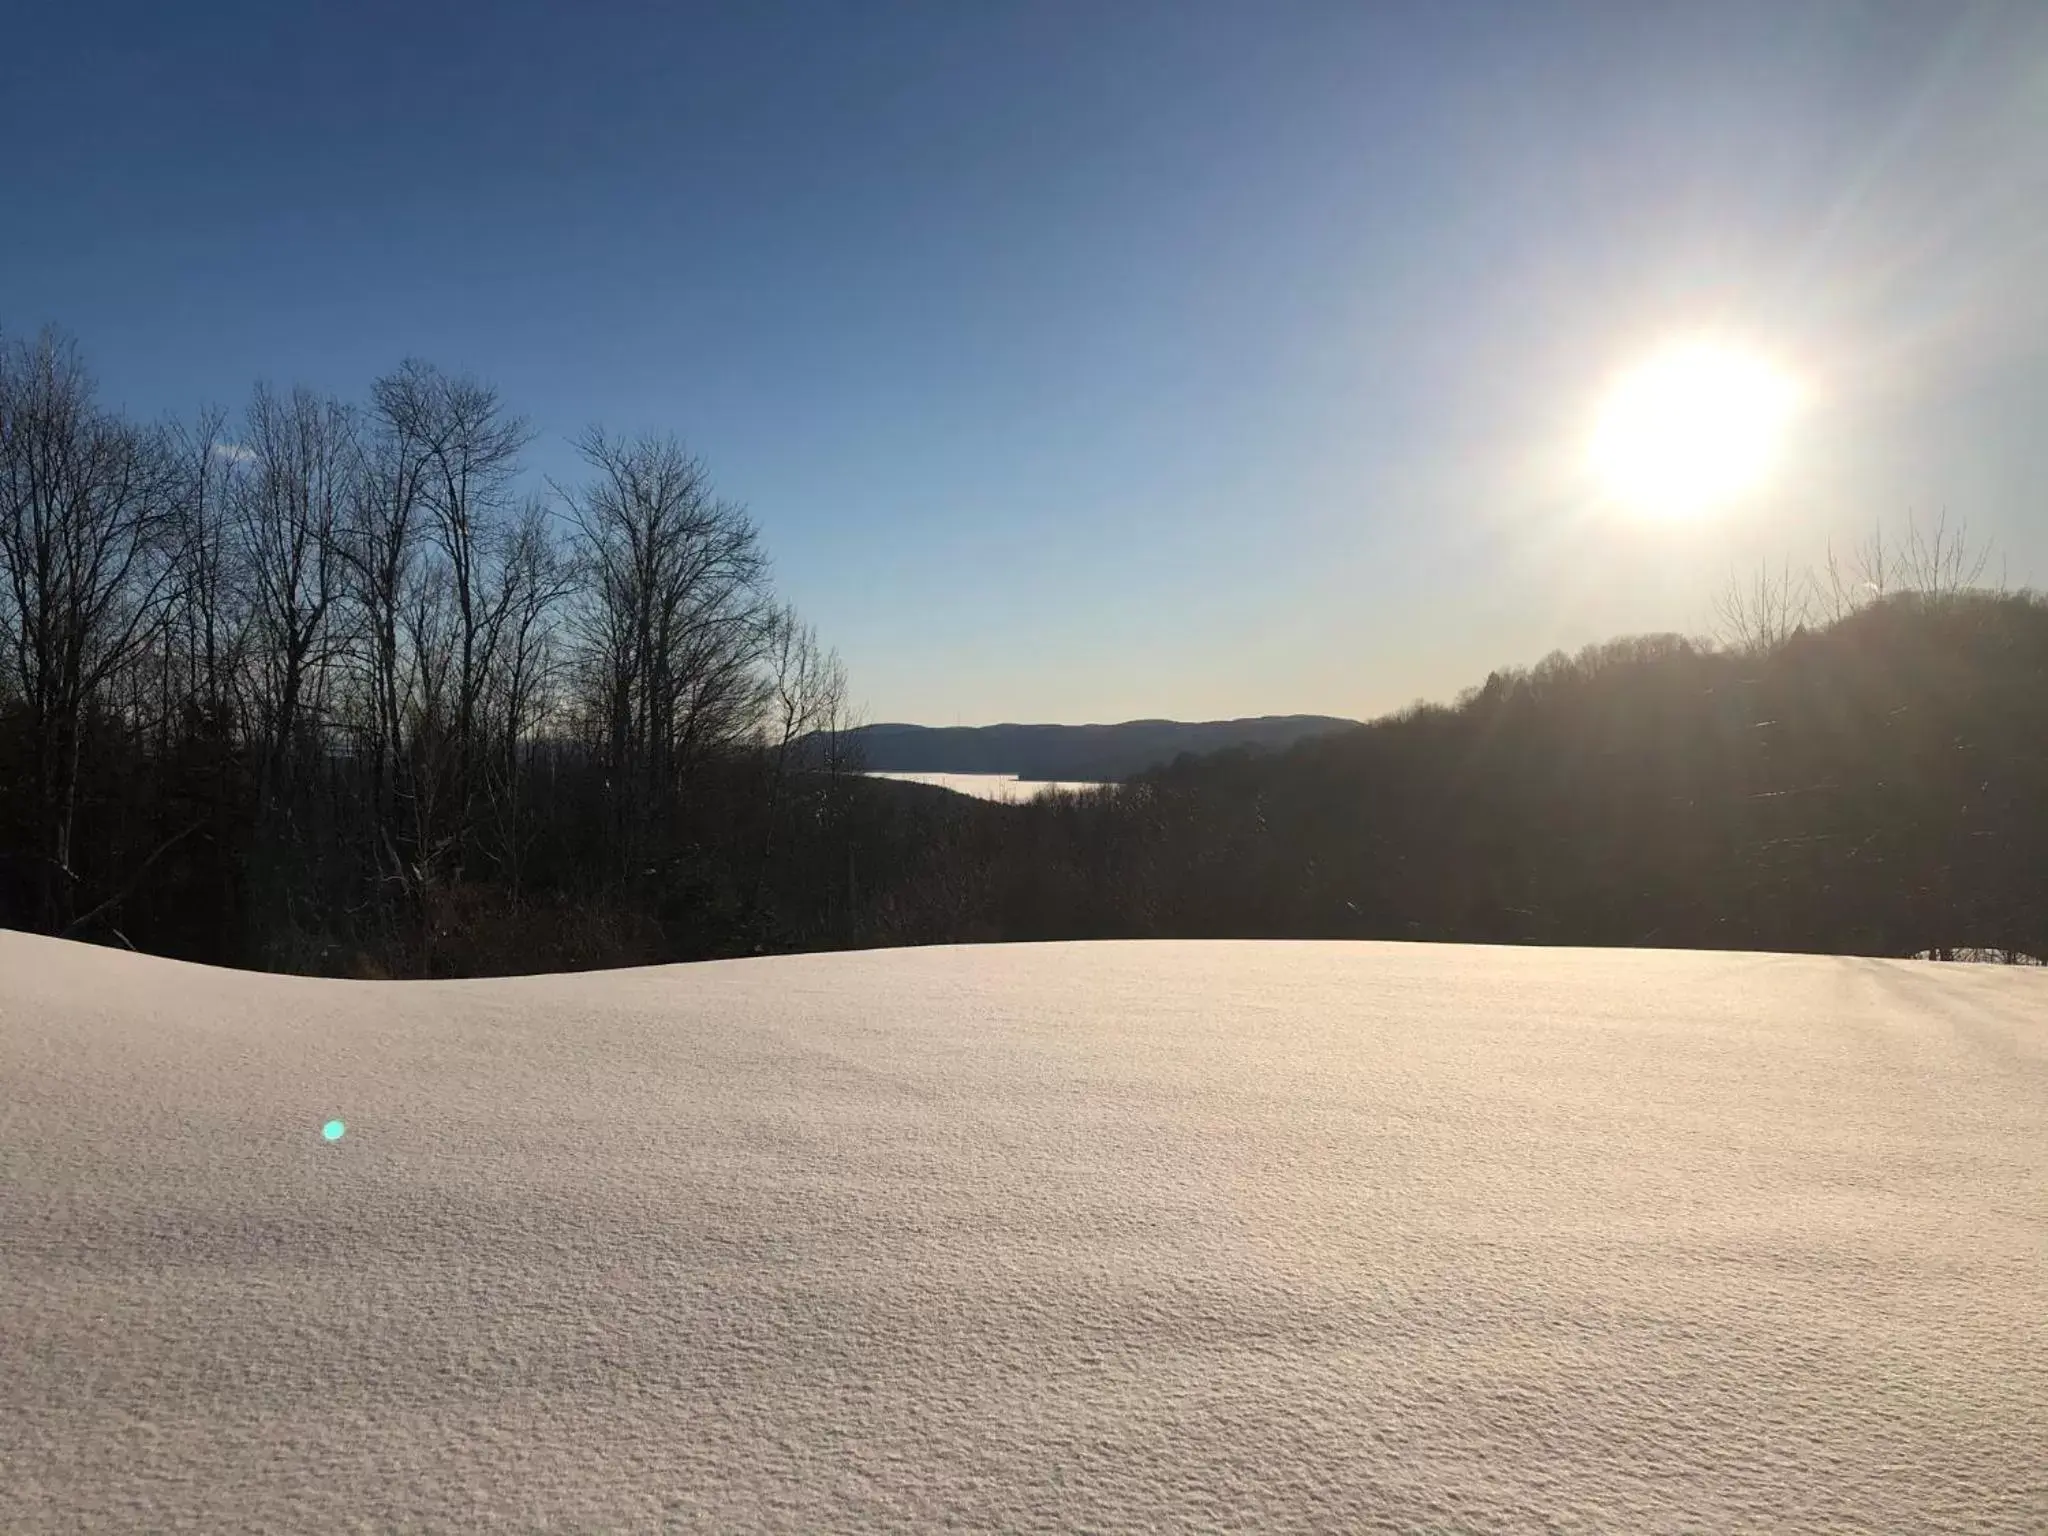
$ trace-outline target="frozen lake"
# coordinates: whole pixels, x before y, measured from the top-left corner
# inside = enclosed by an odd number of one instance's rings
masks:
[[[955,773],[875,772],[867,776],[931,785],[978,798],[1014,803],[1030,800],[1052,790],[1079,791],[1100,788],[1100,784],[1091,782],[1023,780],[1014,775]]]

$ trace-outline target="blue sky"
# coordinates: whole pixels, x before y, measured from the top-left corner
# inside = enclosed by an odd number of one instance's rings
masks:
[[[62,325],[82,340],[111,399],[142,415],[241,400],[258,377],[356,396],[408,354],[488,377],[540,428],[535,475],[573,470],[563,440],[587,424],[678,432],[761,524],[782,588],[843,652],[871,717],[940,723],[1385,710],[1620,631],[1706,629],[1728,573],[1943,510],[1998,547],[2013,583],[2048,582],[2048,8],[2021,4],[1216,5],[1034,4],[37,6],[9,19],[0,67],[0,326]],[[1708,328],[1795,366],[1811,393],[1774,477],[1744,502],[1680,525],[1614,511],[1584,485],[1579,455],[1603,381],[1665,338]]]

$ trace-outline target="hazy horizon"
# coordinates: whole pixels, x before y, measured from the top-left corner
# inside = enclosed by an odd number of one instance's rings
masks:
[[[1321,714],[1364,719],[1623,632],[1710,632],[1716,591],[1761,560],[1803,566],[1873,527],[1946,514],[2000,554],[1990,573],[2018,585],[2048,582],[2048,368],[2048,9],[1817,3],[1327,6],[759,7],[687,18],[650,6],[425,13],[375,3],[321,16],[239,6],[88,5],[23,16],[0,74],[0,125],[35,150],[1,166],[0,329],[59,325],[81,342],[111,403],[143,416],[241,404],[259,378],[356,397],[404,356],[487,378],[538,428],[529,481],[575,472],[567,440],[590,423],[679,433],[759,522],[779,588],[844,656],[867,718],[942,726]],[[1709,334],[1796,381],[1800,409],[1756,482],[1696,515],[1643,516],[1588,479],[1586,447],[1612,382],[1671,342]]]

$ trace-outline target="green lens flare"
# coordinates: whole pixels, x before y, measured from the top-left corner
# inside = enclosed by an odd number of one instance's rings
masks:
[[[343,1121],[339,1119],[329,1120],[323,1127],[322,1132],[325,1139],[329,1141],[336,1141],[344,1135],[346,1127]]]

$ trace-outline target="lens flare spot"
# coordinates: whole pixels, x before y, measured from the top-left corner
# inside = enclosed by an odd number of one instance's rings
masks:
[[[322,1129],[323,1138],[330,1142],[340,1140],[345,1133],[346,1127],[343,1121],[339,1119],[332,1119],[325,1123]]]

